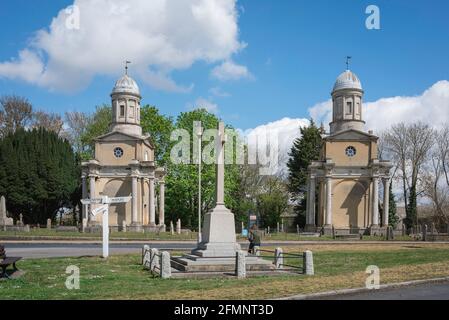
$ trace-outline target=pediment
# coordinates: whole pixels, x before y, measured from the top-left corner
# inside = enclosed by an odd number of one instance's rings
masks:
[[[96,138],[95,141],[102,142],[130,142],[141,141],[145,144],[152,149],[154,149],[154,147],[150,137],[148,136],[136,136],[124,133],[123,132],[113,131],[101,136]]]
[[[342,131],[332,135],[325,137],[325,140],[340,140],[344,141],[348,140],[367,141],[377,141],[378,137],[374,135],[362,131],[351,129],[343,131]]]

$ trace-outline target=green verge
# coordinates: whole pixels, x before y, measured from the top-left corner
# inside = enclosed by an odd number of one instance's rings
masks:
[[[386,268],[398,268],[403,271],[400,280],[410,280],[414,278],[407,268],[432,268],[433,264],[441,266],[449,263],[449,248],[410,248],[400,250],[358,251],[322,251],[314,252],[315,276],[291,275],[271,277],[261,276],[240,280],[233,278],[209,279],[174,279],[164,280],[153,277],[140,266],[140,255],[129,255],[113,256],[106,260],[96,257],[64,258],[23,260],[18,265],[25,273],[20,279],[0,281],[0,299],[198,299],[246,299],[250,293],[251,299],[273,298],[298,293],[308,293],[361,285],[348,283],[354,274],[363,273],[368,265],[377,265],[382,271]],[[76,265],[80,268],[80,290],[68,290],[64,285],[69,274],[65,273],[67,266]],[[438,274],[429,272],[427,277],[437,276]],[[298,263],[289,259],[288,264]]]

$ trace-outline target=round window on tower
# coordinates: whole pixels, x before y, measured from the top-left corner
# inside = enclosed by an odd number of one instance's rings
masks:
[[[117,158],[121,158],[123,156],[124,152],[122,148],[118,147],[114,149],[114,156]]]
[[[348,157],[353,157],[355,156],[357,151],[356,151],[355,147],[351,146],[350,146],[346,148],[345,152]]]

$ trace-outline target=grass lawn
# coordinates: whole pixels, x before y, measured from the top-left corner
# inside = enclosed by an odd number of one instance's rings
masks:
[[[57,232],[56,230],[38,229],[32,229],[29,233],[9,231],[0,231],[0,239],[37,240],[66,239],[64,240],[101,240],[102,235],[99,233],[62,232]],[[128,232],[124,233],[120,232],[112,232],[109,237],[113,240],[162,240],[166,241],[193,240],[197,240],[197,233],[193,232],[171,235],[169,232],[157,234],[153,233],[144,233]],[[273,233],[264,237],[262,241],[331,241],[333,240],[331,236],[314,237],[307,237],[299,235],[295,233]],[[381,241],[385,240],[385,237],[364,236],[362,240],[369,241]],[[414,240],[410,237],[406,236],[404,237],[396,237],[395,240],[402,241]],[[238,234],[238,240],[246,240],[246,237],[242,237]],[[338,239],[334,241],[346,241]]]
[[[290,252],[300,252],[310,248],[314,252],[315,276],[309,277],[301,275],[269,277],[262,276],[240,280],[234,278],[216,279],[172,279],[164,280],[152,277],[148,272],[143,270],[140,264],[140,255],[111,256],[107,261],[94,257],[42,259],[21,261],[18,265],[20,269],[26,271],[24,276],[16,280],[0,281],[1,299],[256,299],[273,298],[298,294],[325,291],[343,288],[363,287],[367,276],[365,272],[367,265],[377,265],[380,269],[381,283],[388,283],[445,276],[449,276],[449,245],[437,244],[407,245],[390,245],[386,249],[382,244],[372,245],[362,243],[354,245],[341,245],[335,246],[323,244],[285,248]],[[65,270],[68,265],[78,265],[81,274],[80,289],[70,291],[65,288],[66,277]]]

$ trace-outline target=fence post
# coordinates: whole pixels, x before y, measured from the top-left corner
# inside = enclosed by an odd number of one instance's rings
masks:
[[[159,255],[158,249],[154,248],[152,248],[150,252],[151,252],[150,257],[150,271],[153,272],[154,272],[156,266],[159,266],[159,258],[158,253]]]
[[[150,255],[150,247],[148,245],[144,245],[142,251],[142,265],[145,267],[149,266],[150,260],[151,260]]]
[[[303,270],[304,274],[309,275],[314,275],[314,270],[313,255],[312,251],[308,250],[303,253]]]
[[[240,279],[242,279],[246,277],[246,255],[244,251],[238,250],[240,251],[236,251],[236,264],[235,269],[236,276]]]
[[[283,252],[282,248],[279,247],[275,249],[275,263],[276,269],[282,269],[283,267],[284,261]]]
[[[171,276],[171,268],[170,257],[170,253],[166,251],[163,251],[161,255],[160,270],[160,274],[161,278],[166,279],[170,278]]]

